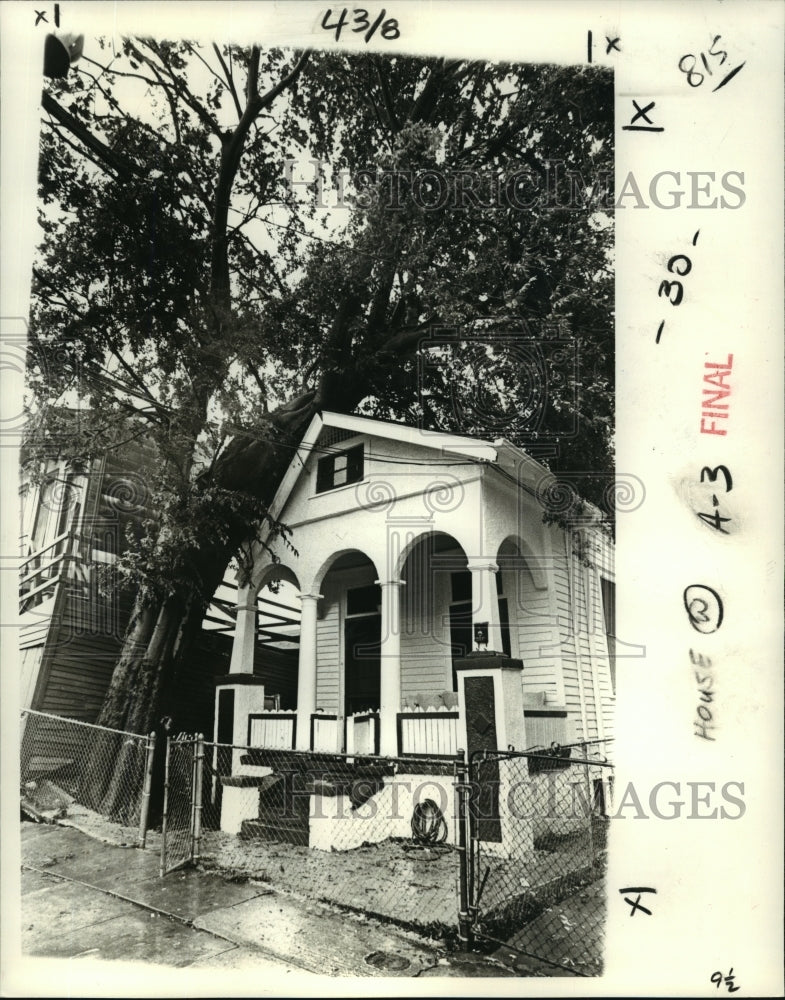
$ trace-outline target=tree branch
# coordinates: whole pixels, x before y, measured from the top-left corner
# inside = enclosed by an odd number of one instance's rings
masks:
[[[42,98],[42,105],[45,111],[63,126],[121,178],[126,180],[143,175],[141,169],[131,161],[121,156],[94,135],[76,118],[56,101],[49,92],[44,91]]]
[[[83,157],[92,163],[109,178],[116,179],[118,175],[105,163],[104,163],[69,138],[68,137],[64,128],[55,122],[49,120],[44,123],[57,136],[59,140],[71,148],[81,157]]]
[[[207,129],[217,136],[221,136],[221,131],[216,121],[190,91],[187,86],[176,74],[161,53],[160,49],[153,41],[148,41],[147,45],[159,58],[175,92],[182,101],[195,112]],[[164,82],[151,59],[139,50],[136,46],[129,42],[129,46],[139,59],[149,66],[160,80],[160,84],[166,88],[170,85]]]
[[[304,50],[295,66],[289,74],[265,94],[260,100],[260,106],[259,111],[264,110],[272,105],[275,99],[285,90],[292,86],[299,76],[310,57],[310,50]]]
[[[227,65],[216,43],[213,43],[213,48],[219,61],[224,73],[229,91],[233,99],[238,116],[238,120],[242,118],[242,109],[236,89],[232,72]]]
[[[310,54],[308,50],[302,53],[294,68],[261,98],[258,93],[258,70],[260,58],[259,48],[254,46],[249,63],[247,87],[247,105],[237,126],[233,132],[222,135],[221,161],[215,194],[215,203],[213,219],[213,242],[211,260],[211,280],[213,296],[219,305],[228,310],[230,303],[230,294],[227,228],[231,191],[239,167],[246,138],[254,121],[262,111],[271,106],[275,98],[294,83],[308,60]]]
[[[394,134],[400,131],[400,125],[396,115],[388,82],[385,74],[379,61],[375,61],[375,70],[380,87],[390,129]]]

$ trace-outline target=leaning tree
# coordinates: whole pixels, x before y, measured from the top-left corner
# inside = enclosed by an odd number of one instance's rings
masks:
[[[286,528],[268,517],[268,505],[308,421],[322,408],[413,421],[425,427],[506,436],[524,443],[556,469],[607,473],[612,467],[613,314],[608,186],[612,165],[612,82],[604,70],[406,57],[267,50],[139,38],[90,44],[67,78],[45,84],[39,173],[41,241],[34,268],[30,363],[30,451],[58,448],[73,457],[90,456],[143,436],[155,456],[146,472],[150,516],[123,559],[123,572],[135,595],[134,609],[99,719],[105,725],[145,733],[170,706],[171,680],[200,629],[204,611],[238,549],[264,527],[285,538]],[[521,364],[521,347],[538,354],[546,402],[532,403],[531,376]],[[91,418],[65,425],[75,402]]]

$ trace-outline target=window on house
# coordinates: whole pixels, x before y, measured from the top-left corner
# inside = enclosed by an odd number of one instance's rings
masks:
[[[347,615],[370,614],[378,614],[381,604],[381,589],[378,584],[357,588],[351,588],[347,590]]]
[[[615,667],[616,645],[615,602],[615,583],[601,577],[600,580],[601,584],[602,600],[610,670],[612,687],[615,693]]]
[[[69,525],[73,508],[75,507],[76,499],[75,489],[73,483],[73,475],[69,474],[63,487],[61,504],[56,532],[58,536],[66,531]]]
[[[472,596],[472,585],[471,572],[467,570],[451,573],[451,599],[452,603],[463,602],[471,602]]]
[[[507,657],[511,657],[510,628],[509,621],[508,602],[506,598],[499,597],[499,615],[501,636],[503,651]]]
[[[37,508],[32,532],[33,548],[37,550],[45,547],[55,536],[56,523],[59,515],[60,503],[58,495],[58,486],[56,478],[52,477],[46,480],[41,484],[37,503]]]
[[[318,461],[317,470],[316,492],[320,493],[362,480],[364,475],[364,446],[361,444],[347,450],[323,457]]]

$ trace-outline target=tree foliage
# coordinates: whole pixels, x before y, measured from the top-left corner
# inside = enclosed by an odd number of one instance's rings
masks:
[[[613,366],[612,233],[606,199],[612,166],[612,80],[597,67],[506,65],[429,58],[251,49],[147,39],[124,40],[120,51],[97,41],[67,78],[46,85],[39,174],[42,241],[35,268],[31,336],[31,449],[48,447],[66,404],[76,399],[90,419],[57,441],[72,454],[84,457],[144,435],[159,456],[148,472],[154,518],[126,560],[126,571],[137,590],[136,610],[101,721],[147,728],[165,694],[168,678],[238,545],[268,520],[267,505],[306,424],[322,408],[416,422],[423,427],[510,438],[558,469],[608,474],[612,467]]]

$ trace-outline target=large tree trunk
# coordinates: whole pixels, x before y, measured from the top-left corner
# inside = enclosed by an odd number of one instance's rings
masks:
[[[100,725],[133,733],[146,734],[156,729],[162,703],[161,692],[174,668],[182,641],[186,634],[199,631],[203,609],[192,601],[189,606],[177,596],[158,604],[148,603],[141,593],[137,599],[137,607],[98,720]],[[81,797],[84,802],[101,813],[121,822],[130,822],[139,807],[144,774],[144,758],[138,741],[122,742],[113,735],[99,731],[92,746]]]
[[[231,558],[250,533],[250,526],[239,523],[228,540],[219,544],[207,537],[200,548],[188,554],[195,581],[188,594],[176,593],[165,599],[156,599],[143,589],[137,594],[133,614],[97,721],[100,725],[137,734],[159,733],[161,748],[167,727],[178,731],[179,704],[182,682],[175,679],[187,676],[194,642],[200,635],[205,606],[222,581]],[[85,803],[103,814],[123,821],[129,810],[129,802],[141,792],[142,773],[135,755],[115,757],[111,737],[99,737],[92,747],[83,797]],[[292,457],[291,447],[277,447],[266,440],[238,439],[214,471],[214,480],[227,488],[244,490],[269,503]],[[301,434],[317,409],[311,396],[303,406],[299,400],[279,412],[275,422],[286,430],[287,438]],[[164,718],[172,719],[170,727],[161,725]]]

